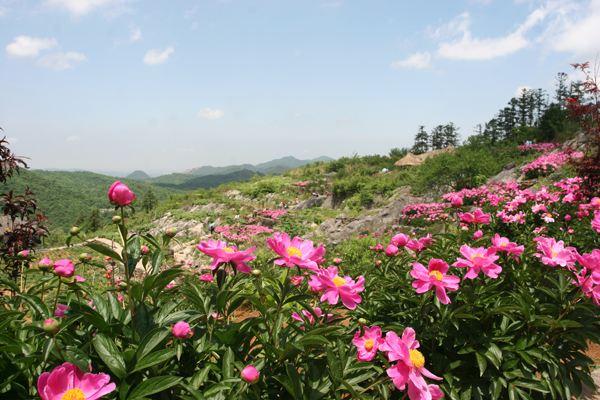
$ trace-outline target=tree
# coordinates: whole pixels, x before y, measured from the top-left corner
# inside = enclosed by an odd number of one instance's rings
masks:
[[[403,157],[407,154],[409,150],[406,148],[392,148],[389,153],[389,157],[393,159],[393,160],[397,160]]]
[[[444,132],[445,126],[443,125],[438,125],[432,130],[430,139],[431,145],[431,149],[433,150],[437,150],[441,149],[445,147],[445,137]]]
[[[157,204],[157,200],[151,187],[146,191],[146,192],[143,197],[142,207],[145,212],[148,212],[155,208]]]
[[[94,207],[91,211],[89,216],[87,220],[86,227],[89,232],[94,232],[98,230],[102,225],[99,209]]]
[[[447,147],[451,146],[455,147],[458,146],[459,142],[458,133],[458,128],[451,122],[445,125],[444,126],[443,131],[444,143],[443,147]]]
[[[570,95],[570,91],[567,84],[568,76],[565,72],[561,72],[557,74],[556,83],[555,98],[556,102],[561,108],[565,108],[566,104],[566,100]]]
[[[412,150],[413,154],[421,154],[427,152],[429,149],[429,135],[425,129],[425,127],[421,125],[416,135],[415,134],[414,144]]]

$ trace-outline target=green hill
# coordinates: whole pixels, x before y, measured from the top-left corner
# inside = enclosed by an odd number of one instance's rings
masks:
[[[16,175],[4,185],[0,185],[0,192],[12,189],[19,193],[24,191],[26,185],[35,193],[40,208],[49,219],[50,228],[67,228],[76,222],[79,217],[86,218],[94,208],[102,210],[111,208],[107,198],[107,189],[118,178],[84,171],[71,172],[63,171],[23,170],[20,175]],[[151,189],[158,200],[167,198],[173,190],[149,184],[128,179],[121,179],[138,195],[137,203],[139,208],[144,196]]]
[[[183,190],[207,189],[216,187],[226,183],[235,182],[242,182],[250,180],[252,177],[262,174],[249,170],[245,169],[240,171],[236,171],[226,174],[222,174],[208,175],[190,178],[179,183],[156,183],[157,185],[162,187]]]

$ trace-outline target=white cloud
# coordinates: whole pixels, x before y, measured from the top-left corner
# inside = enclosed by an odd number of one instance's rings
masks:
[[[522,85],[523,86],[518,86],[514,94],[514,97],[517,98],[521,97],[522,93],[527,90],[531,90],[531,88],[530,86]]]
[[[600,50],[600,42],[598,39],[600,36],[600,0],[591,0],[588,5],[587,9],[582,12],[580,18],[566,17],[562,18],[559,26],[555,30],[555,34],[550,37],[551,46],[555,51],[568,52],[581,56],[594,57]]]
[[[224,111],[220,109],[206,108],[204,108],[199,111],[198,116],[204,119],[213,120],[219,119],[223,117],[224,115]]]
[[[129,38],[129,40],[132,44],[133,43],[140,41],[142,38],[142,33],[140,28],[138,27],[133,27],[131,30]]]
[[[8,55],[14,57],[37,57],[41,51],[56,47],[58,43],[55,38],[39,38],[21,35],[14,38],[13,42],[8,44],[5,49]]]
[[[154,65],[161,64],[167,61],[171,54],[175,52],[174,47],[170,46],[163,50],[157,49],[152,49],[147,52],[143,58],[143,62],[148,65]]]
[[[532,42],[527,36],[531,30],[538,26],[551,15],[555,15],[565,9],[565,4],[551,0],[533,10],[517,28],[503,36],[483,38],[474,37],[470,29],[470,14],[465,12],[461,14],[448,23],[436,29],[429,29],[430,36],[437,39],[444,37],[453,37],[453,39],[440,43],[437,52],[438,56],[449,59],[460,60],[488,60],[512,54],[528,46]]]
[[[77,64],[86,60],[86,56],[82,53],[69,51],[71,52],[60,52],[49,54],[40,58],[38,61],[38,65],[40,66],[58,71],[60,71],[72,68]]]
[[[119,0],[46,0],[46,4],[53,7],[61,8],[66,10],[75,16],[82,16],[89,13],[95,9],[112,5],[119,3]]]
[[[13,144],[13,145],[19,142],[19,139],[15,137],[7,137],[6,140],[10,143],[8,144]]]
[[[422,69],[426,69],[431,67],[431,54],[428,52],[419,52],[413,54],[402,60],[395,61],[391,64],[392,68],[401,69],[399,68]]]
[[[77,135],[72,135],[65,138],[66,142],[78,142],[80,141],[80,137]]]

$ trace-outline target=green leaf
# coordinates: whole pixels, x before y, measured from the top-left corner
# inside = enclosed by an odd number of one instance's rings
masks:
[[[152,366],[166,361],[173,357],[175,353],[173,349],[164,349],[153,352],[138,360],[132,372],[139,371],[148,368]]]
[[[484,375],[486,368],[487,370],[487,363],[486,358],[479,353],[475,353],[476,357],[480,372],[480,377]]]
[[[92,341],[94,348],[100,357],[115,376],[122,378],[126,376],[126,367],[120,351],[112,339],[102,334],[97,334]]]
[[[145,397],[153,394],[160,393],[178,384],[182,379],[181,377],[169,376],[159,376],[150,378],[144,381],[139,385],[132,389],[127,398],[129,400],[141,399]]]
[[[95,242],[94,241],[86,243],[86,246],[97,252],[109,257],[115,260],[122,262],[122,259],[120,255],[116,252],[107,246],[99,242]]]

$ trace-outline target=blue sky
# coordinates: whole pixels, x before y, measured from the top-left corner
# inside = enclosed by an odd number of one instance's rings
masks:
[[[600,49],[600,7],[600,0],[430,0],[426,1],[290,0],[178,0],[0,0],[0,123],[18,153],[30,156],[33,168],[85,169],[122,172],[140,168],[152,173],[179,171],[205,164],[219,165],[262,161],[287,155],[305,158],[359,154],[386,153],[392,147],[410,146],[418,125],[432,126],[453,120],[465,138],[476,124],[488,120],[521,86],[551,88],[557,71],[569,72],[569,63],[595,58]]]

